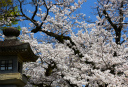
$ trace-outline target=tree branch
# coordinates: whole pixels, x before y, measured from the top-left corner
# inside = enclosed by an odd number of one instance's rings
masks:
[[[70,46],[70,44],[66,44],[69,48],[73,49],[73,50],[76,56],[77,53],[79,57],[83,57],[82,53],[76,48],[73,48],[74,45],[76,47],[75,43],[73,42],[69,36],[59,35],[52,32],[44,31],[46,30],[41,30],[41,31],[50,36],[55,38],[56,39],[61,43],[64,44],[64,40],[69,40],[71,44]]]
[[[104,8],[103,12],[105,16],[105,17],[114,29],[116,31],[117,30],[117,26],[114,24],[113,23],[111,20],[111,19],[105,9]]]
[[[43,0],[44,2],[44,4],[46,8],[47,9],[46,14],[41,24],[35,27],[37,28],[34,29],[30,31],[35,33],[42,30],[41,29],[41,28],[44,23],[44,22],[46,19],[49,13],[49,11],[51,7],[48,8],[46,4],[45,0]]]
[[[35,7],[35,10],[31,19],[33,20],[38,10],[38,3]]]
[[[31,19],[23,13],[22,6],[22,2],[20,1],[19,0],[20,4],[20,10],[23,16],[24,17],[29,20],[37,26],[38,26],[38,22],[37,24],[34,20]]]

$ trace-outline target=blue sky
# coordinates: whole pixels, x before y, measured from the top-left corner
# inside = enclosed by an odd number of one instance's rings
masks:
[[[91,16],[90,17],[90,18],[93,22],[94,21],[96,20],[96,16],[93,14],[94,10],[93,7],[95,7],[94,1],[95,2],[97,2],[97,0],[87,0],[82,6],[82,10],[81,8],[80,12],[86,14],[87,17]]]

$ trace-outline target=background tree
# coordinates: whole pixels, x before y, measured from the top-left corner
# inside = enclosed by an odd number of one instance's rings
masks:
[[[20,14],[20,10],[19,12],[18,7],[16,4],[15,0],[1,0],[0,3],[0,28],[3,29],[7,27],[8,26],[10,26],[18,24],[19,19],[18,21],[15,16]],[[19,26],[16,28],[21,28]]]

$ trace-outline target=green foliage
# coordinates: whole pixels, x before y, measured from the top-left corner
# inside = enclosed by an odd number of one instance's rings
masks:
[[[13,5],[12,0],[1,0],[0,3],[0,7],[3,7],[4,5],[4,7],[9,5]]]
[[[19,24],[18,23],[18,21],[15,16],[18,15],[20,15],[20,11],[19,11],[17,6],[14,5],[13,0],[0,0],[0,21],[6,21],[7,23],[2,25],[1,27],[0,25],[0,28],[1,30],[11,26]],[[20,27],[18,26],[19,27],[15,27],[20,30]]]

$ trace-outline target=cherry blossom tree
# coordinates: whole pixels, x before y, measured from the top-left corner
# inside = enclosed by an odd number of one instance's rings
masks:
[[[57,0],[56,0],[52,2],[43,0],[41,1],[37,1],[32,4],[35,6],[35,11],[31,11],[29,12],[33,13],[32,17],[28,17],[24,12],[22,7],[23,3],[22,1],[18,1],[20,2],[20,8],[22,15],[23,19],[21,20],[27,20],[31,21],[30,25],[32,30],[31,31],[31,32],[36,33],[40,31],[43,35],[44,33],[48,36],[53,37],[55,43],[64,44],[71,49],[72,49],[74,54],[79,56],[80,57],[84,56],[80,53],[75,44],[72,40],[68,35],[72,32],[72,28],[76,26],[77,19],[79,19],[79,16],[82,16],[82,14],[74,15],[73,12],[80,7],[80,5],[85,1],[78,1],[78,3],[74,2],[74,0],[61,1]],[[57,66],[55,61],[52,59],[47,59],[48,61],[49,62],[45,61],[46,66],[47,64],[47,70],[45,67],[46,73],[45,71],[45,76],[53,76],[52,73],[54,69],[56,69]],[[39,82],[42,82],[41,85],[51,85],[50,83],[55,84],[55,81],[59,79],[53,79],[54,80],[52,81],[48,81],[51,80],[52,80],[50,77],[50,79],[47,81],[48,77],[44,79],[46,79],[46,81],[40,81],[36,80]],[[62,79],[63,82],[68,83],[68,85],[75,85],[77,84],[73,84],[68,80],[64,81],[66,80]],[[41,58],[40,62],[42,59],[41,65],[44,65],[44,62],[41,56]],[[60,77],[60,75],[59,75],[53,78],[64,78],[62,77],[64,76]],[[40,85],[40,83],[35,83],[33,80],[33,84]],[[66,39],[67,40],[72,43],[65,43]],[[26,35],[25,34],[24,38],[30,38]],[[45,9],[44,13],[42,9],[41,9],[41,5],[43,9]],[[38,19],[37,21],[36,17],[40,17],[39,21]],[[49,84],[45,84],[47,83],[45,82],[50,82]],[[39,54],[43,52],[37,52]],[[50,15],[51,13],[55,15]],[[29,32],[28,30],[27,32]],[[35,49],[37,49],[36,47]],[[47,55],[46,57],[48,57]]]
[[[77,55],[75,55],[73,50],[69,48],[66,44],[57,43],[54,45],[43,42],[39,44],[37,40],[35,38],[31,37],[25,33],[21,37],[24,41],[28,41],[32,46],[34,48],[34,52],[39,54],[39,59],[34,63],[28,63],[24,64],[24,68],[26,76],[31,76],[29,81],[31,84],[42,85],[41,87],[49,87],[49,86],[53,87],[57,86],[64,87],[80,87],[83,85],[89,86],[93,87],[93,86],[97,87],[101,86],[102,87],[107,87],[105,86],[111,87],[115,87],[113,86],[119,87],[124,86],[122,87],[127,87],[128,83],[127,80],[127,76],[126,76],[128,68],[127,59],[127,49],[125,46],[126,43],[122,45],[121,46],[116,44],[113,40],[113,35],[109,32],[104,30],[104,29],[97,27],[92,27],[92,31],[89,33],[82,30],[77,33],[77,35],[73,34],[71,36],[72,40],[76,45],[79,50],[83,55],[84,57],[81,58]],[[115,50],[119,50],[118,56],[113,56]],[[87,26],[86,24],[81,24],[87,27],[84,29],[86,29],[91,26],[95,25],[91,25]],[[26,28],[22,29],[24,30],[23,32],[26,30],[28,32]],[[64,42],[69,44],[69,41]]]
[[[126,41],[126,37],[125,34],[127,34],[127,19],[128,13],[127,15],[128,5],[127,7],[128,1],[126,0],[97,0],[98,4],[97,2],[97,8],[96,6],[98,15],[97,17],[98,21],[97,22],[98,25],[103,27],[107,30],[111,32],[113,32],[111,33],[115,36],[115,40],[116,44],[120,44],[120,45],[124,42]]]
[[[29,42],[35,54],[39,56],[38,60],[35,62],[24,63],[24,72],[28,77],[28,83],[26,87],[38,86],[39,87],[57,87],[55,86],[64,87],[82,87],[83,84],[87,87],[128,87],[128,80],[127,76],[128,72],[127,51],[128,53],[127,45],[128,43],[126,38],[125,41],[121,42],[121,36],[123,36],[119,30],[123,31],[127,24],[122,21],[122,10],[127,10],[126,8],[122,9],[119,9],[121,5],[119,2],[125,4],[124,7],[128,5],[126,0],[120,1],[122,0],[100,0],[98,9],[99,15],[98,19],[95,24],[87,24],[84,19],[82,22],[79,18],[84,18],[84,14],[78,13],[80,14],[73,14],[79,7],[80,9],[81,4],[85,2],[85,0],[78,0],[78,2],[73,0],[57,0],[53,1],[37,0],[32,0],[32,2],[22,2],[25,0],[19,0],[19,6],[21,13],[20,15],[23,22],[26,20],[31,22],[29,28],[25,27],[22,27],[22,35],[20,35],[20,40],[24,42]],[[33,14],[30,18],[24,10],[24,6],[29,3],[34,6],[35,10],[33,11],[28,11]],[[43,38],[48,37],[46,38],[51,38],[54,43],[50,43],[41,39],[39,40],[33,36],[36,33],[40,34]],[[119,16],[113,11],[113,16],[110,16],[112,10],[119,12]],[[77,34],[73,33],[73,29],[79,29]],[[116,6],[117,1],[120,6]],[[124,13],[123,19],[126,15],[126,13]],[[100,7],[101,4],[103,8]],[[111,31],[114,30],[114,32]],[[109,5],[111,6],[106,6]]]
[[[122,87],[127,87],[128,84],[127,79],[127,72],[128,68],[127,59],[127,41],[120,42],[121,38],[121,36],[118,31],[121,26],[120,23],[122,23],[121,16],[119,19],[118,22],[114,22],[114,17],[118,17],[116,15],[109,19],[109,15],[108,15],[107,11],[110,12],[106,9],[102,9],[104,10],[100,13],[104,16],[105,15],[104,19],[97,17],[98,19],[95,26],[95,24],[86,24],[83,20],[82,22],[78,20],[79,16],[83,15],[81,14],[77,14],[76,17],[74,15],[70,15],[80,6],[81,1],[77,2],[80,4],[73,3],[73,1],[69,1],[64,3],[60,3],[58,0],[55,5],[53,2],[47,2],[43,1],[42,3],[46,9],[46,13],[42,12],[41,8],[39,8],[39,14],[37,10],[38,5],[36,1],[35,8],[32,18],[30,18],[23,13],[22,4],[20,1],[20,6],[22,14],[26,19],[31,21],[32,23],[29,25],[34,28],[32,28],[31,32],[35,33],[39,31],[44,33],[51,37],[53,37],[55,44],[43,42],[42,40],[39,44],[37,39],[36,39],[32,36],[33,34],[28,35],[29,32],[27,28],[22,28],[23,35],[21,36],[21,40],[30,42],[32,47],[35,52],[35,53],[39,55],[39,59],[34,63],[28,63],[24,64],[24,68],[26,76],[30,76],[29,83],[35,85],[42,87],[54,87],[58,86],[63,87],[80,87],[83,85],[87,86],[104,87],[108,86],[109,87],[115,87],[113,86],[119,87],[124,86]],[[77,28],[81,28],[81,30],[79,30],[77,34],[73,34],[72,30],[74,27]],[[118,27],[116,31],[111,23],[111,22],[118,23],[120,24],[114,24]],[[115,35],[111,32],[110,31],[106,31],[108,26],[109,28],[110,26],[110,30],[115,30]],[[37,15],[39,17],[40,17],[41,21],[37,21],[33,18]],[[104,21],[105,19],[107,25],[109,22],[111,26],[104,25]],[[107,3],[104,1],[100,1],[99,4],[103,3]],[[49,15],[51,11],[53,14],[54,12],[54,16]],[[115,7],[109,6],[111,8],[117,8],[114,4]],[[87,30],[91,28],[90,32]],[[120,13],[119,11],[120,17],[121,15],[121,11]],[[115,55],[114,57],[115,53],[116,51],[116,57]],[[120,11],[119,9],[115,9],[115,10],[119,10]],[[103,4],[104,6],[107,4]],[[101,9],[100,8],[99,13]],[[75,19],[75,21],[72,20]],[[67,35],[70,34],[70,36]],[[105,28],[106,30],[103,29]],[[115,43],[114,41],[115,38]]]

